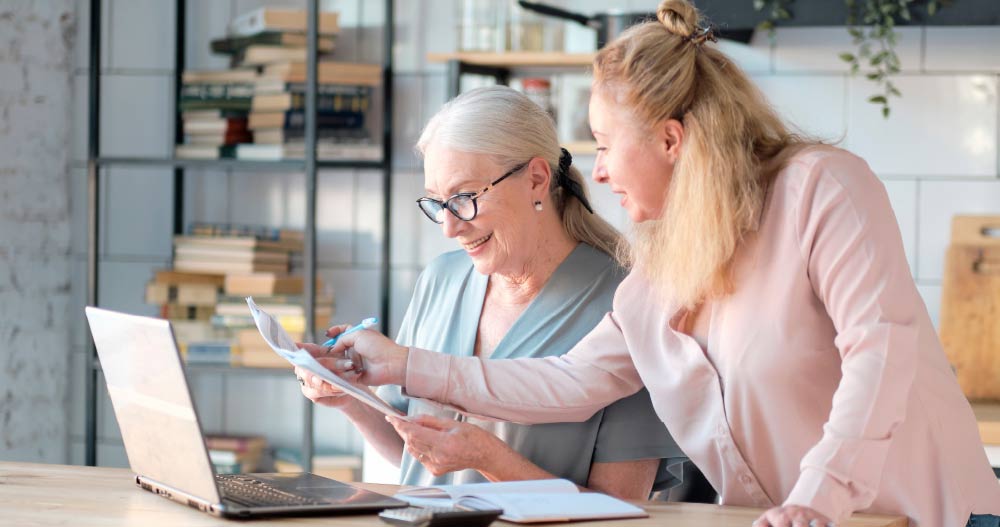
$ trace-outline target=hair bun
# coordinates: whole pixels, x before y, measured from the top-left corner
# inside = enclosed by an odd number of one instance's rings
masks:
[[[695,35],[699,28],[700,18],[698,11],[690,1],[686,0],[662,0],[657,10],[657,18],[666,29],[671,33],[683,38],[691,38]]]

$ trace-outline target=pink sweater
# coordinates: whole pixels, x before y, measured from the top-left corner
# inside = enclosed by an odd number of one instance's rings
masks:
[[[972,513],[1000,515],[1000,485],[990,469],[971,409],[958,386],[909,272],[897,225],[883,186],[861,159],[836,148],[818,147],[799,153],[775,180],[759,231],[741,247],[736,266],[737,287],[733,294],[712,302],[707,351],[675,328],[683,311],[657,302],[640,272],[633,272],[618,288],[611,313],[567,355],[547,358],[488,361],[410,349],[405,391],[411,396],[429,398],[502,419],[530,423],[584,420],[608,403],[647,386],[659,418],[719,492],[723,504],[768,508],[782,504],[808,505],[837,522],[856,511],[910,516],[912,526],[963,527]]]

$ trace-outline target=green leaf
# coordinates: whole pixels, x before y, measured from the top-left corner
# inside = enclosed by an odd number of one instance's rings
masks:
[[[882,114],[885,119],[888,119],[890,114],[890,109],[888,105],[882,107]]]
[[[901,97],[902,93],[890,83],[890,84],[887,85],[887,89],[891,95],[898,96],[896,97]]]
[[[856,58],[853,54],[845,52],[840,54],[839,53],[839,57],[842,61],[847,62],[853,62],[857,59]]]
[[[887,104],[887,100],[885,96],[880,95],[876,95],[869,98],[867,102],[878,104]]]
[[[937,3],[932,1],[928,3],[927,9],[929,16],[934,16],[936,13],[938,8]]]
[[[875,72],[866,74],[866,78],[869,80],[874,81],[878,80],[882,77],[880,73],[873,73]]]

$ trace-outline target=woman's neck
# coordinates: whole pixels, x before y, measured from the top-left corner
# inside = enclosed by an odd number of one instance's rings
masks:
[[[526,256],[519,268],[504,272],[497,272],[491,275],[487,293],[506,305],[524,305],[534,299],[558,267],[574,249],[577,244],[565,231],[558,219],[553,215],[550,221],[541,222],[539,235],[533,248],[526,248]]]

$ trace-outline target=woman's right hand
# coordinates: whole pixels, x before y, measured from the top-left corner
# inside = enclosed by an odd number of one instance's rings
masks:
[[[358,401],[336,386],[324,381],[320,377],[301,367],[295,367],[294,372],[300,384],[303,395],[315,403],[343,410],[358,403]],[[319,363],[330,370],[337,359],[317,356],[317,352],[327,349],[315,344],[306,344],[298,343],[299,349],[305,349],[311,353]]]
[[[302,346],[318,359],[328,359],[321,362],[334,373],[350,382],[370,386],[377,386],[389,384],[404,385],[405,381],[408,349],[397,344],[387,337],[373,330],[361,330],[345,334],[330,348],[314,345]],[[350,326],[343,325],[330,327],[325,334],[331,339],[344,332]]]

